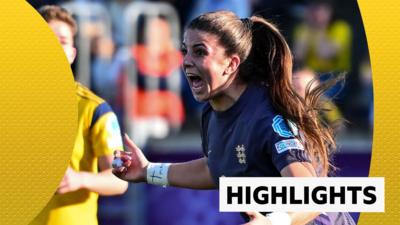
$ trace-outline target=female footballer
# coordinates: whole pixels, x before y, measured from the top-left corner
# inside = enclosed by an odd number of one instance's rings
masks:
[[[281,176],[298,177],[326,176],[330,167],[328,159],[330,152],[335,146],[331,130],[320,123],[316,109],[317,99],[323,90],[316,88],[303,99],[293,89],[291,84],[292,74],[292,57],[288,45],[276,27],[262,18],[255,16],[240,20],[235,14],[224,10],[199,16],[190,23],[184,35],[182,50],[184,57],[183,68],[195,99],[208,102],[203,111],[201,128],[202,145],[204,157],[193,161],[170,164],[149,162],[138,147],[125,135],[125,141],[130,152],[115,151],[115,159],[123,162],[112,171],[122,180],[197,189],[218,188],[218,178],[222,176],[237,177],[277,177]],[[281,225],[302,225],[311,221],[315,224],[329,224],[327,216],[317,213],[271,213],[266,216],[256,212],[246,212],[249,218],[248,225],[264,224]]]

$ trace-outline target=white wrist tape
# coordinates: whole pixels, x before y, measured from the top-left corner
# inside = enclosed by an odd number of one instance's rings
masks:
[[[146,177],[147,183],[161,186],[165,187],[169,185],[168,180],[168,172],[170,164],[171,163],[149,163],[148,167],[147,168],[147,175]]]
[[[292,220],[289,214],[284,212],[272,212],[274,213],[267,214],[266,217],[270,220],[271,224],[272,225],[291,225]]]

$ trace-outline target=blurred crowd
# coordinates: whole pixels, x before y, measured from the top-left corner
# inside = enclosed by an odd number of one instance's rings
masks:
[[[304,94],[308,87],[312,92],[312,82],[322,82],[327,79],[345,74],[346,82],[338,84],[328,91],[324,98],[328,101],[322,105],[328,110],[322,116],[327,123],[335,125],[340,121],[341,130],[363,134],[369,136],[372,130],[373,118],[373,103],[371,69],[365,35],[356,1],[304,0],[300,1],[288,0],[166,0],[162,1],[126,0],[78,0],[72,1],[45,0],[41,1],[29,1],[32,6],[37,8],[45,4],[55,4],[63,6],[75,15],[79,26],[77,38],[78,57],[73,67],[77,80],[89,87],[97,94],[109,102],[117,114],[123,130],[132,135],[139,145],[145,145],[148,138],[164,138],[171,134],[193,131],[197,133],[201,104],[194,101],[181,69],[182,59],[180,48],[183,27],[191,19],[204,12],[224,9],[232,11],[242,18],[248,17],[254,14],[260,14],[277,24],[289,42],[294,56],[293,82],[300,95]]]

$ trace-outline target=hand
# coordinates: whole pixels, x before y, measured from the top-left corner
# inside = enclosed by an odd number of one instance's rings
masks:
[[[122,165],[113,169],[112,173],[121,179],[126,181],[135,182],[142,182],[146,181],[146,172],[149,162],[142,152],[125,133],[124,140],[127,148],[126,151],[118,151],[118,150],[114,152],[114,160],[119,159],[122,161]]]
[[[57,189],[56,193],[61,194],[62,194],[75,191],[80,189],[83,188],[83,173],[77,172],[70,167],[68,167],[66,172],[62,180]]]
[[[271,221],[266,217],[260,213],[258,212],[246,212],[246,214],[250,217],[250,221],[247,223],[242,225],[271,225]]]

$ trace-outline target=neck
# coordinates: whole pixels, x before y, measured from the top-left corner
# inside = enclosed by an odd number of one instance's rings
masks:
[[[212,108],[216,111],[225,111],[235,104],[234,103],[240,98],[240,97],[243,93],[247,87],[247,84],[242,82],[233,82],[229,87],[217,96],[216,96],[210,100],[209,101],[210,104]]]

